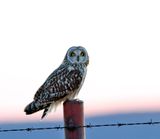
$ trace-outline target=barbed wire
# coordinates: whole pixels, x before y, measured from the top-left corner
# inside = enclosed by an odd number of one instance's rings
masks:
[[[27,128],[11,129],[1,129],[0,127],[0,132],[9,132],[24,131],[29,131],[27,132],[33,131],[48,130],[56,130],[67,129],[65,128],[69,129],[73,129],[71,130],[78,128],[92,128],[107,127],[115,127],[130,126],[134,126],[138,125],[136,126],[145,125],[156,125],[160,124],[160,121],[155,121],[153,122],[152,120],[148,122],[141,122],[125,123],[121,123],[105,124],[88,124],[80,126],[81,125],[75,126],[62,126],[58,125],[60,126],[48,127],[43,127],[31,128]]]

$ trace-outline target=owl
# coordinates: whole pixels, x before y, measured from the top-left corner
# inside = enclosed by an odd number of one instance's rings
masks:
[[[85,48],[81,46],[72,46],[74,47],[69,48],[61,65],[55,70],[52,73],[40,87],[34,96],[34,100],[29,104],[25,107],[24,111],[27,115],[32,114],[38,111],[43,110],[44,110],[41,118],[44,118],[53,108],[57,109],[55,108],[62,102],[73,99],[76,95],[77,96],[83,84],[87,71],[87,67],[89,63],[89,57],[87,52]]]

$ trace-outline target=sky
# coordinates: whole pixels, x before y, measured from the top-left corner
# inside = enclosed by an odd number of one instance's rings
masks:
[[[129,112],[160,111],[160,21],[160,2],[157,0],[136,0],[132,1],[124,0],[79,0],[64,0],[52,1],[32,0],[24,1],[18,0],[12,1],[10,0],[0,1],[0,91],[0,108],[1,112],[0,117],[0,122],[13,122],[39,120],[41,116],[42,111],[30,116],[26,116],[23,110],[26,105],[32,101],[34,95],[37,90],[50,74],[50,73],[60,65],[68,48],[72,46],[82,46],[86,48],[90,57],[90,61],[85,82],[78,96],[78,98],[84,101],[85,116],[92,116],[104,114],[109,114]],[[56,111],[51,113],[44,121],[51,120],[62,119],[63,115],[62,104]]]

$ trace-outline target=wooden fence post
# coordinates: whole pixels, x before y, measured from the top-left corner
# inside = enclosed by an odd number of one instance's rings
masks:
[[[84,121],[83,106],[83,101],[79,100],[69,100],[63,103],[64,119],[64,123],[65,127],[69,127],[70,128],[65,128],[65,139],[85,139],[85,129],[81,127],[78,126],[82,126],[84,125]],[[79,127],[80,128],[75,128],[75,127]]]

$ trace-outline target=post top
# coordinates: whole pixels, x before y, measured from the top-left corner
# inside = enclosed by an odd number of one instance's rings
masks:
[[[72,100],[68,100],[63,103],[64,104],[68,103],[73,104],[83,104],[83,101],[78,99],[74,99]]]

